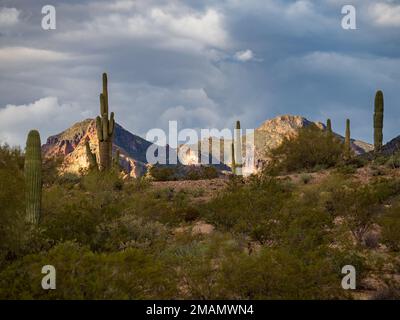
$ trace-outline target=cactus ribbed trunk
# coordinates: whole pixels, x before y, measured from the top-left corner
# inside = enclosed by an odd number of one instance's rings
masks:
[[[384,101],[383,92],[379,90],[376,94],[375,99],[374,123],[374,149],[377,153],[382,147],[383,141],[383,128],[384,106]]]
[[[241,130],[240,121],[237,121],[236,124],[235,137],[234,141],[235,145],[234,150],[234,160],[236,168],[235,169],[235,174],[238,175],[242,175],[242,163],[243,165],[242,156],[242,151],[241,134]]]
[[[24,172],[25,178],[25,192],[26,214],[27,221],[33,224],[38,224],[40,220],[42,193],[42,170],[41,147],[40,135],[38,131],[33,130],[29,132],[26,144]]]
[[[231,159],[232,157],[231,165],[231,169],[233,174],[236,175],[236,170],[235,155],[235,151],[234,144],[232,141],[231,148]]]
[[[99,141],[99,157],[100,169],[101,171],[106,170],[108,170],[111,166],[111,159],[110,148],[111,142],[105,141]]]
[[[101,118],[99,115],[96,119],[96,127],[99,143],[99,168],[101,171],[110,169],[112,165],[112,146],[114,134],[115,121],[114,120],[114,114],[112,111],[109,119],[108,114],[108,98],[107,79],[107,75],[105,72],[103,75],[103,91],[100,95],[100,106]]]
[[[329,136],[331,137],[333,133],[332,129],[331,120],[332,119],[327,119],[326,129],[328,133],[328,137]]]
[[[350,125],[350,121],[348,118],[346,121],[346,125],[345,142],[344,147],[345,151],[345,155],[346,157],[350,157],[351,151],[351,138]]]

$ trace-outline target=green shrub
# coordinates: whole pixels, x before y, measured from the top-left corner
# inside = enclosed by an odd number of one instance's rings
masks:
[[[244,254],[236,255],[231,255],[223,264],[221,273],[222,279],[224,296],[234,299],[322,299],[343,298],[347,296],[345,291],[340,288],[340,269],[335,268],[333,260],[328,258],[328,251],[324,255],[310,255],[306,257],[300,257],[285,248],[277,249],[263,248],[259,253],[249,256]]]
[[[301,182],[304,184],[308,184],[313,178],[311,175],[307,174],[302,174],[300,177]]]
[[[382,232],[381,237],[382,235],[382,242],[389,247],[392,251],[400,251],[400,205],[398,204],[392,207],[388,210],[385,213],[381,220]]]
[[[6,145],[0,145],[0,267],[4,264],[18,256],[25,241],[26,226],[24,218],[25,216],[24,193],[24,176],[23,172],[24,160],[20,149],[16,148],[11,148]]]
[[[326,135],[326,133],[315,126],[310,126],[299,130],[298,136],[294,138],[286,138],[279,147],[271,151],[271,161],[267,167],[267,171],[272,172],[287,173],[304,170],[311,170],[319,166],[323,166],[327,168],[334,166],[339,162],[342,157],[343,151],[343,145],[337,138]]]
[[[397,153],[389,157],[389,158],[386,162],[386,166],[393,169],[397,169],[400,168],[400,152],[397,152]]]
[[[66,242],[56,246],[48,252],[27,256],[9,266],[0,273],[0,299],[166,299],[176,298],[176,285],[173,279],[174,270],[170,268],[157,258],[138,249],[127,249],[122,252],[103,254],[92,253],[88,248],[80,246],[73,242]],[[49,264],[53,265],[57,272],[57,290],[43,290],[40,285],[43,275],[40,268]]]
[[[143,218],[129,215],[124,215],[110,222],[104,223],[97,226],[96,243],[95,250],[116,251],[124,250],[128,248],[134,248],[149,249],[164,245],[168,237],[168,231],[166,227],[160,223],[156,222],[146,221]]]
[[[166,181],[177,180],[177,173],[175,168],[174,167],[160,166],[154,166],[150,168],[150,172],[149,172],[152,178],[156,181]]]

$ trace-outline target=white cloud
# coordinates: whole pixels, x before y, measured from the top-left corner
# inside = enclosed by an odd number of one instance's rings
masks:
[[[125,38],[136,40],[144,39],[149,46],[156,47],[178,48],[187,50],[194,49],[203,49],[208,47],[225,48],[229,45],[229,37],[224,25],[224,17],[221,13],[214,9],[208,9],[202,12],[189,9],[183,6],[176,6],[170,5],[165,7],[159,6],[152,6],[148,8],[134,8],[123,11],[119,10],[102,12],[93,19],[80,25],[76,29],[67,31],[60,35],[60,39],[70,41],[76,41],[102,39],[104,43],[109,43],[106,38],[112,41],[120,41]],[[125,2],[121,2],[119,6],[126,6]]]
[[[11,145],[17,145],[24,146],[27,132],[32,129],[38,129],[41,135],[42,143],[44,143],[46,138],[50,135],[57,133],[62,129],[69,127],[73,122],[82,120],[88,115],[76,104],[59,104],[58,98],[54,97],[45,97],[30,104],[18,105],[6,105],[5,108],[0,108],[0,142],[6,142]]]
[[[51,63],[63,61],[73,58],[69,54],[50,50],[46,50],[24,47],[5,47],[0,49],[0,61],[2,62],[0,65],[0,70],[7,70],[28,69],[38,67],[39,64],[46,63]]]
[[[375,24],[382,26],[400,27],[400,5],[381,3],[370,6],[370,13],[372,17]]]
[[[0,27],[6,27],[14,25],[17,23],[18,23],[20,12],[15,8],[0,8]]]
[[[70,58],[69,54],[49,50],[45,50],[26,47],[4,47],[0,49],[0,59],[4,64],[14,63],[29,62],[29,63],[42,61],[47,62],[53,62],[63,60]]]
[[[254,59],[254,55],[252,51],[248,49],[249,50],[240,51],[236,52],[234,58],[235,56],[235,59],[242,62],[246,62]]]

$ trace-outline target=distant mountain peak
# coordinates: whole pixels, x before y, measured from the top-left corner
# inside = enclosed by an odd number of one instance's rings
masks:
[[[69,172],[78,173],[81,168],[86,169],[89,165],[86,156],[85,142],[88,141],[93,152],[98,153],[98,142],[95,119],[86,119],[76,123],[62,132],[58,134],[49,137],[46,142],[42,147],[42,153],[45,158],[49,158],[60,157],[64,159],[61,168],[61,172]],[[113,150],[114,155],[117,149],[120,150],[120,163],[125,170],[129,175],[134,177],[142,175],[146,170],[146,150],[151,143],[140,137],[133,134],[126,130],[120,125],[116,123]]]

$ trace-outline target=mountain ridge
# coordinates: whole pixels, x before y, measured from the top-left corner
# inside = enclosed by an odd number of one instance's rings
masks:
[[[42,152],[45,158],[62,157],[61,172],[70,172],[77,173],[89,166],[86,156],[85,144],[87,140],[93,152],[98,153],[98,143],[95,120],[89,118],[75,124],[58,134],[48,137],[42,148]],[[244,171],[250,174],[260,170],[268,159],[268,152],[280,145],[285,138],[295,137],[299,129],[314,124],[322,130],[326,129],[322,122],[313,122],[301,116],[293,115],[281,115],[263,122],[254,132],[254,157],[249,157],[245,151],[249,149],[248,140],[253,137],[244,136],[242,148],[244,159]],[[130,132],[116,122],[116,127],[113,148],[113,154],[120,150],[120,163],[126,173],[133,178],[144,175],[149,165],[146,159],[146,151],[152,143]],[[188,165],[195,165],[197,156],[197,146],[181,146],[177,149],[184,148],[182,163]],[[372,145],[358,140],[352,140],[351,145],[356,154],[367,153],[373,149]],[[228,166],[231,162],[231,152],[226,152],[222,158],[221,150],[219,150],[223,162]],[[213,137],[211,147],[212,156],[218,153],[218,144],[213,142],[219,138]],[[231,144],[231,140],[227,140],[223,143]],[[340,135],[336,134],[341,139],[345,139]]]

